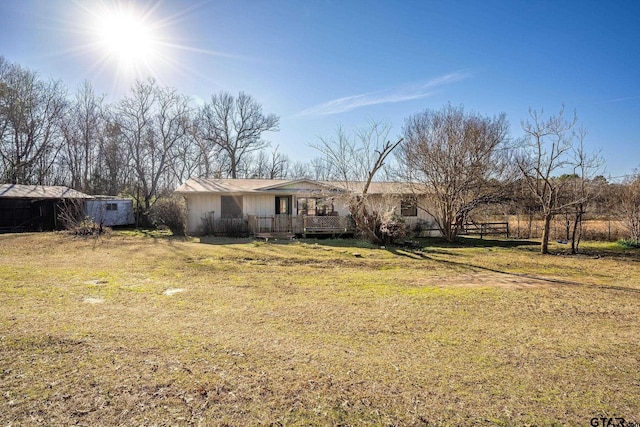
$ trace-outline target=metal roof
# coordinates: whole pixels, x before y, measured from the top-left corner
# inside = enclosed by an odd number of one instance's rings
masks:
[[[280,184],[284,184],[292,180],[277,180],[255,179],[222,179],[200,178],[191,178],[175,190],[178,193],[236,193],[261,192],[261,188]]]
[[[316,184],[329,190],[340,190],[347,191],[347,186],[349,191],[361,191],[365,183],[359,182],[350,182],[348,186],[345,183],[337,181],[317,181],[309,179],[295,179],[289,180],[277,179],[273,180],[261,179],[224,179],[202,178],[191,178],[174,191],[179,194],[206,193],[276,193],[280,187],[289,186],[285,191],[291,191],[291,187],[297,184],[309,183]],[[369,193],[373,194],[392,193],[400,194],[407,193],[411,193],[411,189],[409,185],[405,183],[383,182],[373,181],[370,186]]]
[[[22,198],[45,199],[90,199],[93,197],[65,186],[50,186],[32,185],[10,184],[2,184],[0,187],[0,198]]]

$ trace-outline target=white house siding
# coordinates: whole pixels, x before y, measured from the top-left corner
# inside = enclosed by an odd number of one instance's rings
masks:
[[[243,196],[243,211],[245,215],[271,216],[275,214],[275,195],[269,194],[250,194]]]
[[[135,221],[133,209],[133,201],[130,199],[102,199],[87,200],[85,203],[86,212],[89,217],[93,219],[93,221],[109,227],[114,226],[130,225],[135,224]],[[107,209],[107,205],[115,205],[118,207],[115,209]]]
[[[207,213],[214,211],[214,219],[219,219],[221,216],[221,196],[231,195],[243,197],[243,211],[244,215],[251,215],[266,216],[275,214],[275,196],[270,194],[229,194],[192,194],[184,195],[187,208],[187,229],[189,233],[197,233],[201,224],[203,216]]]
[[[282,186],[272,190],[268,190],[270,194],[257,192],[251,193],[230,192],[224,193],[201,193],[193,192],[181,194],[185,197],[187,208],[187,231],[192,234],[198,233],[201,226],[202,218],[206,213],[214,211],[214,219],[219,219],[221,215],[221,196],[243,196],[243,215],[270,216],[275,215],[275,197],[280,196],[291,195],[292,201],[292,215],[297,215],[297,198],[302,197],[321,197],[322,193],[314,191],[323,188],[306,182],[302,183],[298,182],[287,186]],[[435,228],[433,221],[423,210],[418,209],[416,217],[404,217],[411,229],[420,222],[423,228]],[[344,199],[337,194],[334,199],[334,211],[340,216],[346,216],[350,214]],[[400,215],[401,197],[399,194],[394,202],[397,213]],[[371,203],[381,202],[382,195],[372,194]]]
[[[187,210],[187,229],[188,233],[198,233],[204,214],[213,211],[216,218],[220,217],[221,204],[220,201],[220,195],[208,194],[193,194],[185,195],[185,198]]]
[[[407,216],[403,217],[408,226],[412,229],[419,223],[421,224],[423,228],[436,228],[432,218],[422,209],[417,209],[417,216]],[[384,196],[377,194],[373,194],[369,196],[370,203],[374,205],[384,204],[383,197],[387,198],[390,196]],[[392,201],[396,214],[401,214],[401,206],[402,196],[396,195]],[[344,215],[348,214],[348,208],[345,213],[340,212],[340,215]],[[385,202],[389,204],[389,201]]]
[[[350,214],[349,209],[346,203],[345,199],[338,196],[334,198],[334,211],[337,212],[337,215],[342,216],[346,216]]]

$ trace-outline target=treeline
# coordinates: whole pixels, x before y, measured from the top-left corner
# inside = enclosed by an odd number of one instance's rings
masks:
[[[103,95],[96,94],[90,82],[85,82],[72,94],[61,81],[44,79],[37,72],[8,61],[0,55],[0,181],[8,183],[54,185],[65,185],[90,194],[129,194],[147,208],[161,195],[168,193],[191,176],[225,178],[295,178],[304,176],[321,178],[319,169],[311,163],[293,162],[263,138],[265,133],[279,130],[279,116],[264,113],[260,104],[249,95],[241,92],[236,97],[224,92],[214,94],[204,106],[198,107],[187,97],[168,87],[161,87],[152,79],[136,82],[121,100],[107,104]]]
[[[426,212],[447,240],[454,240],[466,222],[489,210],[534,215],[543,220],[542,251],[546,253],[551,220],[560,214],[572,220],[572,247],[576,252],[583,218],[596,212],[624,223],[635,242],[640,241],[640,180],[637,173],[621,183],[611,184],[600,174],[605,160],[585,149],[586,134],[575,116],[566,115],[563,107],[555,116],[532,110],[522,123],[523,139],[512,140],[505,114],[490,118],[449,105],[439,110],[425,110],[405,119],[401,137],[393,145],[388,138],[389,126],[375,122],[350,133],[339,127],[335,135],[319,138],[315,145],[319,156],[307,162],[293,162],[265,139],[265,135],[279,130],[279,116],[263,112],[261,105],[248,94],[214,93],[202,107],[172,88],[159,86],[152,78],[134,83],[124,98],[109,104],[86,81],[72,94],[61,81],[44,79],[34,71],[0,58],[0,182],[24,184],[65,185],[89,194],[127,195],[135,198],[140,217],[144,218],[154,204],[190,177],[341,180],[347,189],[360,188],[349,202],[352,215],[370,240],[383,241],[385,231],[394,225],[396,203],[373,208],[367,201],[367,190],[372,180],[395,179],[409,184],[409,191],[426,197],[416,198],[417,208]]]

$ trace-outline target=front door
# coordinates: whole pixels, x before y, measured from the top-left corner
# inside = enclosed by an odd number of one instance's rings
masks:
[[[275,196],[275,215],[291,215],[291,196]]]

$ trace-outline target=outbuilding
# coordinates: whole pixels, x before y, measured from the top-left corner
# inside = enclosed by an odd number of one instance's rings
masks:
[[[119,198],[111,196],[94,196],[94,198],[86,201],[85,204],[86,214],[95,222],[102,225],[110,227],[117,226],[125,226],[135,224],[135,219],[133,207],[133,199]]]
[[[92,199],[91,196],[64,186],[23,185],[19,184],[1,184],[0,189],[0,232],[47,231],[61,229],[62,225],[59,219],[60,214],[66,209],[84,209],[84,201]]]

